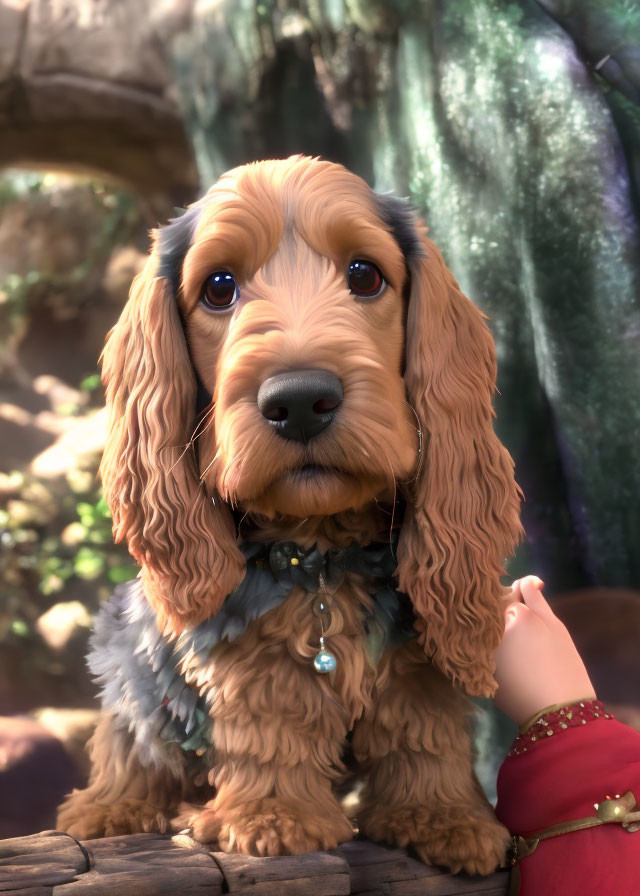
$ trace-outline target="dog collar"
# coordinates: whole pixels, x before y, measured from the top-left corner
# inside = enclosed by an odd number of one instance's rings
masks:
[[[312,593],[328,589],[335,590],[340,586],[346,572],[360,573],[378,579],[391,580],[396,566],[395,549],[397,545],[397,536],[388,544],[374,544],[363,547],[353,545],[340,549],[332,548],[322,554],[315,545],[309,549],[302,548],[292,541],[281,541],[263,546],[263,555],[255,557],[255,562],[267,562],[275,579],[292,587],[299,586]]]
[[[327,674],[336,670],[337,660],[325,644],[325,628],[330,625],[332,597],[342,582],[347,571],[356,572],[389,582],[396,565],[395,554],[396,537],[387,545],[371,545],[364,547],[353,545],[340,549],[333,548],[321,554],[316,545],[305,550],[292,541],[276,542],[268,548],[268,563],[274,578],[279,582],[302,587],[313,596],[311,608],[320,625],[319,649],[313,661],[314,668],[320,674]]]

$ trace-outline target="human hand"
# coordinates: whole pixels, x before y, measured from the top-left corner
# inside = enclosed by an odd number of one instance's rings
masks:
[[[535,576],[528,576],[513,583],[505,611],[505,632],[502,641],[495,654],[498,690],[494,698],[496,704],[508,715],[520,725],[548,706],[595,698],[595,692],[583,663],[566,627],[554,614],[541,592],[543,582]]]

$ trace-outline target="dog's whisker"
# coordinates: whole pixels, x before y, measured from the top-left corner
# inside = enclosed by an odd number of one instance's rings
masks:
[[[195,439],[197,438],[205,432],[213,421],[213,418],[208,422],[206,427],[196,436],[198,429],[214,409],[214,405],[209,409],[197,424],[188,442],[184,445],[170,446],[165,446],[161,451],[172,450],[180,450],[180,453],[178,457],[171,466],[167,472],[167,476],[171,474],[177,465],[181,462],[188,450],[194,446]]]
[[[192,444],[190,440],[186,445],[182,446],[170,446],[175,449],[182,448],[181,453],[175,461],[171,466],[167,472],[167,475],[170,475],[178,464],[180,463],[191,446]]]
[[[210,469],[213,465],[219,458],[220,453],[219,449],[218,449],[211,460],[200,474],[199,478],[201,482],[202,481]]]
[[[239,532],[244,521],[248,516],[249,515],[249,511],[245,511],[243,515],[239,521],[237,527]]]
[[[199,433],[192,435],[189,445],[190,447],[195,448],[195,444],[196,440],[202,437],[209,429],[214,423],[214,419],[212,416],[211,418]]]
[[[393,532],[395,520],[395,511],[397,500],[397,484],[390,459],[385,454],[383,456],[389,467],[389,471],[393,482],[393,496],[391,516],[389,532],[389,543],[391,554],[393,559],[397,564],[397,558],[394,551],[393,544]]]
[[[417,426],[415,428],[416,433],[423,433],[423,428],[417,413],[415,409],[411,403],[405,399],[403,399],[403,403],[407,405],[411,410],[416,422]],[[413,424],[409,424],[412,426],[413,428]]]
[[[214,420],[212,414],[215,409],[215,405],[212,403],[210,407],[203,414],[196,425],[190,439],[191,444],[207,430]],[[198,431],[207,420],[206,426],[199,432]]]
[[[392,515],[392,512],[389,511],[384,507],[380,504],[377,498],[374,498],[374,502],[376,506],[380,512],[386,515]]]

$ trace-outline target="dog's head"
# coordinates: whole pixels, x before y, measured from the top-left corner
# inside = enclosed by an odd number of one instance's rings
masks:
[[[101,470],[117,540],[126,539],[131,553],[142,566],[146,592],[163,625],[178,630],[212,616],[245,574],[230,506],[267,518],[327,516],[365,507],[404,488],[407,500],[398,549],[398,586],[412,597],[424,646],[438,666],[473,694],[493,691],[492,655],[503,631],[499,576],[520,534],[518,493],[511,459],[492,431],[495,349],[481,312],[465,297],[409,205],[400,199],[377,196],[363,181],[337,164],[301,157],[244,166],[225,174],[203,199],[155,235],[153,251],[104,350],[104,377],[110,414],[110,431]],[[197,396],[205,390],[213,399],[197,419]],[[417,476],[418,423],[425,437]]]

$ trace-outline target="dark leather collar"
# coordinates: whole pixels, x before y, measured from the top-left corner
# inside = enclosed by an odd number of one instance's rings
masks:
[[[333,548],[323,553],[315,546],[304,549],[292,541],[281,541],[268,545],[264,545],[264,553],[274,578],[280,583],[295,586],[299,586],[312,593],[323,590],[323,586],[329,590],[333,590],[341,585],[346,572],[352,572],[391,582],[397,563],[395,550],[398,536],[394,536],[389,544],[374,543],[364,547],[353,545],[343,548]]]

